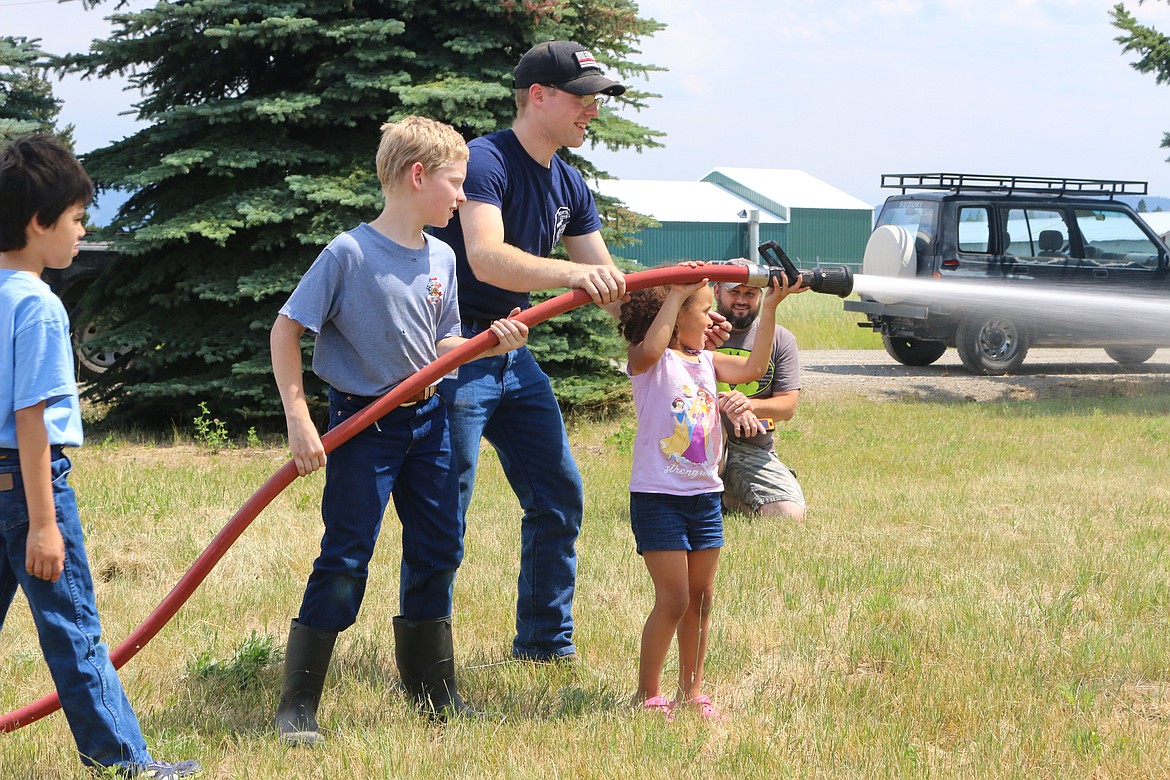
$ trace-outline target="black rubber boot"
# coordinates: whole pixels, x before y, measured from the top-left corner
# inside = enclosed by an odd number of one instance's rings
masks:
[[[275,719],[281,742],[293,745],[314,745],[324,741],[324,737],[319,733],[316,715],[325,679],[338,632],[321,631],[304,626],[292,620],[285,657],[282,692]]]
[[[398,616],[393,619],[395,642],[395,657],[403,688],[417,703],[421,712],[442,721],[455,717],[474,717],[478,714],[463,701],[457,690],[453,649],[452,621],[450,616],[438,620],[414,621]]]

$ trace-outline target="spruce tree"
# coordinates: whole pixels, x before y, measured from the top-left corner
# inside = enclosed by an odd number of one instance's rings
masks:
[[[68,145],[72,146],[72,127],[58,128],[56,124],[62,102],[54,96],[48,76],[54,59],[39,47],[40,39],[30,39],[22,37],[0,36],[0,147],[17,137],[35,132],[48,132],[56,134]]]
[[[1157,84],[1165,84],[1170,82],[1170,37],[1154,28],[1140,24],[1122,3],[1118,3],[1110,11],[1113,26],[1126,33],[1115,38],[1122,46],[1124,53],[1136,52],[1141,56],[1138,61],[1131,63],[1132,67],[1141,73],[1153,73]],[[1163,135],[1160,147],[1170,149],[1170,131]]]
[[[639,18],[633,0],[439,0],[247,2],[243,0],[185,0],[112,15],[114,33],[66,60],[73,70],[94,77],[125,73],[142,98],[134,105],[145,127],[132,136],[87,154],[83,161],[100,190],[125,190],[129,197],[108,230],[120,258],[94,286],[83,305],[104,324],[106,344],[134,347],[128,359],[99,378],[88,391],[132,419],[188,420],[201,401],[222,419],[280,420],[280,402],[271,380],[267,336],[278,309],[320,250],[334,235],[376,215],[383,204],[373,163],[381,123],[419,113],[453,124],[469,139],[509,125],[514,114],[510,71],[523,52],[540,40],[568,37],[590,47],[609,71],[625,78],[654,68],[632,62],[639,39],[661,28],[656,21]],[[564,387],[577,388],[572,377],[589,376],[595,390],[581,396],[603,398],[614,380],[619,345],[611,323],[586,307],[575,326],[535,329],[532,346]],[[595,143],[638,149],[655,145],[657,133],[609,110],[590,127]],[[630,92],[622,100],[628,113],[654,94]],[[573,162],[593,174],[586,160],[570,154]]]

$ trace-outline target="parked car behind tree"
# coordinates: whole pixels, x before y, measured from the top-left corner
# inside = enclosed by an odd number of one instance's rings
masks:
[[[69,314],[76,366],[81,379],[91,379],[103,373],[118,361],[126,357],[130,351],[126,348],[95,347],[94,343],[98,330],[93,317],[85,314],[79,304],[92,283],[111,265],[116,256],[106,243],[98,242],[82,242],[78,255],[68,267],[61,269],[46,269],[43,276],[44,280],[64,303]]]

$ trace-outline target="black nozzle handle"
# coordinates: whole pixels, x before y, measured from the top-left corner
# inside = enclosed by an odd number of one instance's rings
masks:
[[[758,251],[762,258],[765,265],[773,268],[778,267],[782,269],[788,277],[791,284],[796,278],[801,273],[779,244],[772,239],[759,245]]]
[[[789,285],[794,284],[802,272],[798,269],[779,244],[773,240],[769,240],[758,246],[758,251],[766,266],[783,271],[787,278]],[[778,274],[773,270],[772,276],[778,279]],[[808,286],[807,281],[802,281],[802,286]]]
[[[797,278],[801,278],[801,287],[806,287],[815,292],[831,294],[844,298],[852,293],[853,285],[853,274],[846,266],[825,268],[817,267],[807,271],[800,271],[776,241],[770,240],[757,247],[765,265],[773,269],[772,276],[778,276],[777,269],[782,270],[787,277],[789,284],[793,284]]]

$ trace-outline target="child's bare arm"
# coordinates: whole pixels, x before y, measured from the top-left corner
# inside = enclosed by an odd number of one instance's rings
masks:
[[[704,279],[697,283],[671,285],[666,297],[645,335],[642,341],[630,345],[627,351],[628,368],[631,375],[640,374],[656,364],[670,344],[681,308],[687,299],[709,280]]]
[[[800,275],[791,285],[783,273],[780,279],[772,279],[767,291],[761,308],[756,336],[750,356],[746,358],[714,352],[713,361],[717,377],[722,383],[736,384],[754,381],[763,375],[767,367],[775,334],[776,308],[788,295],[803,292]]]
[[[300,477],[326,466],[326,456],[323,444],[310,415],[304,392],[300,339],[305,329],[301,324],[281,313],[273,325],[270,335],[271,356],[274,376],[279,390],[287,421],[289,446]]]
[[[52,488],[50,447],[44,419],[45,401],[33,406],[16,410],[15,417],[20,467],[29,513],[29,530],[26,549],[26,571],[32,576],[55,583],[64,569],[64,542],[58,527]]]

